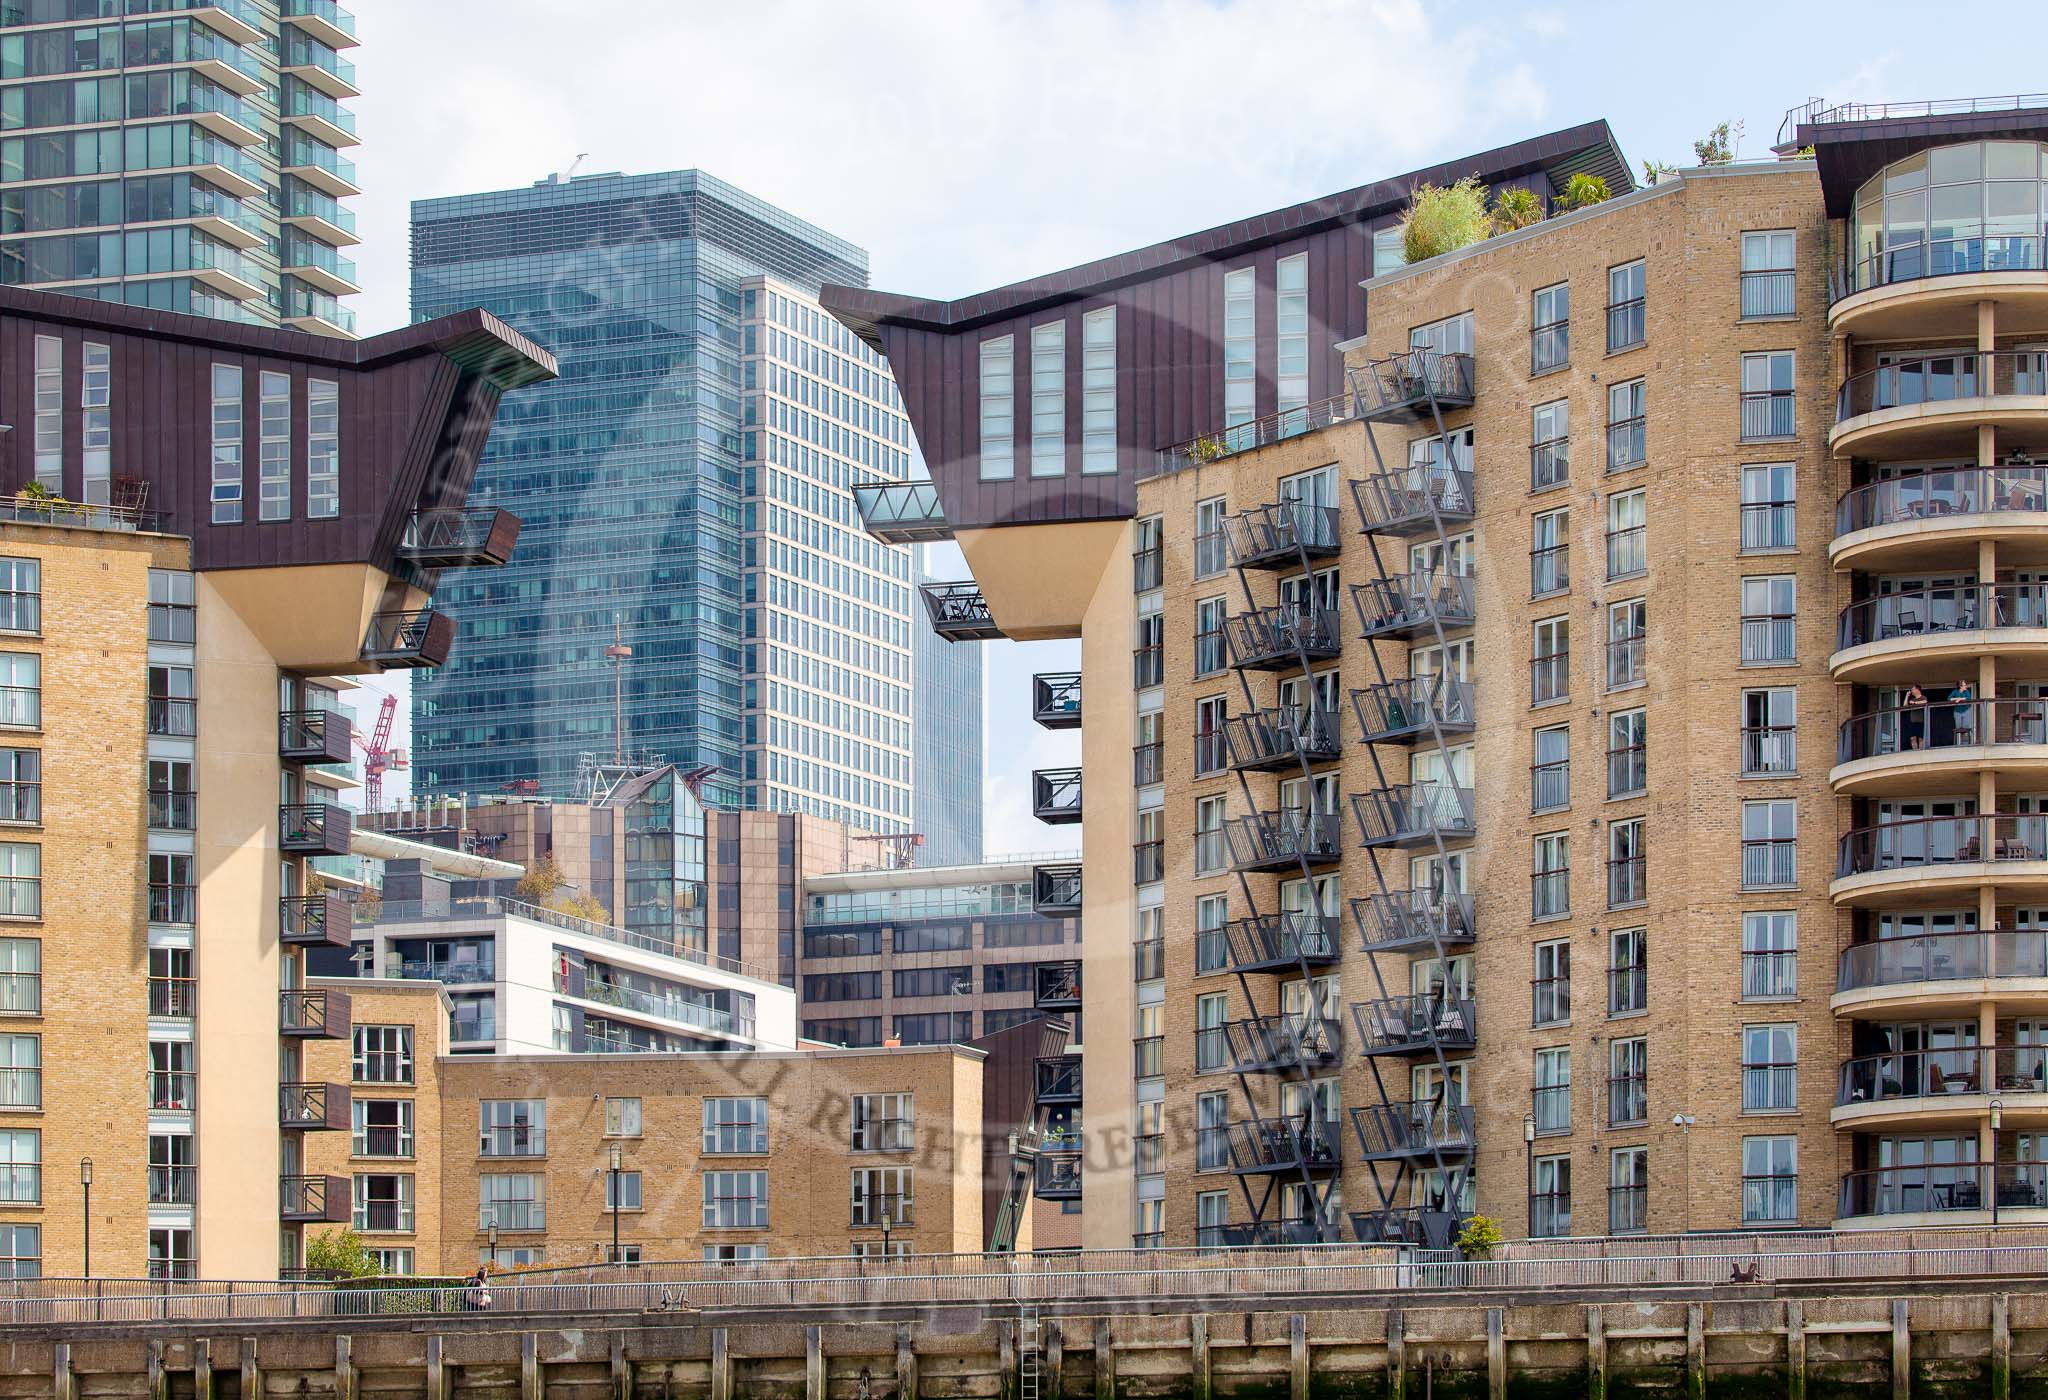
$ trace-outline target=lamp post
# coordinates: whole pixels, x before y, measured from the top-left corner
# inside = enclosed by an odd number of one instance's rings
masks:
[[[487,1262],[489,1266],[495,1267],[497,1262],[496,1257],[499,1227],[494,1216],[487,1232]]]
[[[1680,1112],[1673,1115],[1672,1124],[1680,1129],[1683,1135],[1684,1169],[1684,1190],[1683,1217],[1684,1231],[1690,1234],[1690,1206],[1691,1196],[1690,1173],[1690,1131],[1696,1123],[1696,1116]]]
[[[2002,1123],[2002,1100],[1994,1097],[1989,1104],[1990,1152],[1986,1186],[1990,1196],[1992,1224],[1996,1227],[1999,1223],[1999,1201],[1996,1174],[1998,1155],[1998,1138]]]
[[[891,1205],[885,1200],[883,1204],[880,1223],[883,1235],[884,1250],[883,1257],[885,1265],[891,1254],[890,1245],[891,1232],[893,1224],[893,1210]]]
[[[91,1274],[90,1249],[91,1216],[90,1205],[90,1194],[93,1177],[93,1162],[89,1156],[81,1159],[80,1168],[80,1180],[83,1192],[83,1276],[89,1278]]]
[[[1525,1113],[1523,1125],[1525,1148],[1525,1179],[1526,1233],[1531,1237],[1535,1236],[1534,1205],[1533,1146],[1535,1135],[1535,1121],[1533,1112]]]
[[[610,1146],[609,1157],[611,1180],[612,1238],[611,1263],[617,1264],[620,1258],[619,1235],[620,1208],[622,1203],[620,1192],[620,1177],[622,1162],[622,1145],[615,1142]]]

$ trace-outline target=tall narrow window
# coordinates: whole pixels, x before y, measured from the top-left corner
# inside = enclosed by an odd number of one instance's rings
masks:
[[[1646,600],[1638,598],[1610,604],[1607,668],[1607,686],[1610,691],[1646,683]]]
[[[290,378],[284,373],[264,372],[259,375],[260,396],[259,519],[267,521],[290,519],[291,511],[291,417]]]
[[[1746,464],[1741,470],[1740,547],[1745,553],[1796,548],[1795,519],[1796,471],[1795,463]]]
[[[108,505],[111,500],[111,367],[110,347],[104,344],[86,342],[84,346],[81,397],[84,501],[92,505]]]
[[[1009,480],[1014,478],[1014,337],[1008,335],[981,342],[979,354],[980,428],[980,480]]]
[[[35,336],[35,481],[53,494],[63,494],[63,409],[62,386],[63,350],[60,337]]]
[[[1065,470],[1065,322],[1053,322],[1033,327],[1031,334],[1031,475],[1035,477],[1061,476]]]
[[[217,525],[239,525],[242,521],[242,371],[231,365],[214,365],[213,370],[213,523]]]
[[[1793,230],[1744,231],[1741,242],[1740,315],[1744,318],[1789,316],[1793,314],[1795,234]]]
[[[1646,274],[1644,262],[1640,259],[1610,269],[1607,317],[1607,348],[1610,353],[1646,343]]]
[[[1646,863],[1643,818],[1630,818],[1609,823],[1609,908],[1621,908],[1639,905],[1646,901]]]
[[[1646,531],[1646,491],[1639,489],[1607,497],[1607,576],[1610,581],[1639,576],[1647,571]]]
[[[1114,307],[1104,307],[1083,316],[1082,393],[1082,452],[1081,467],[1083,474],[1111,474],[1117,470],[1116,426],[1117,418],[1116,373],[1116,315]]]
[[[1640,465],[1646,460],[1646,381],[1640,378],[1610,386],[1608,397],[1608,453],[1607,470],[1613,472]]]
[[[1282,413],[1302,407],[1308,402],[1308,365],[1309,359],[1307,253],[1279,259],[1276,265],[1276,407]]]
[[[1226,273],[1224,279],[1224,420],[1227,427],[1250,421],[1255,415],[1256,394],[1255,271],[1248,267]]]
[[[1569,284],[1559,284],[1533,292],[1532,298],[1531,374],[1541,374],[1566,365],[1569,360]]]
[[[308,381],[307,514],[309,518],[331,518],[339,515],[339,385],[334,381],[313,379]]]
[[[1742,355],[1740,363],[1740,435],[1743,441],[1792,437],[1795,431],[1795,354],[1790,351],[1773,351]]]

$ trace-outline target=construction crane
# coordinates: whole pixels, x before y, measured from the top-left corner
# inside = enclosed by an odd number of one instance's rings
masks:
[[[382,778],[387,771],[409,768],[409,761],[405,750],[391,748],[390,743],[397,700],[395,696],[387,694],[382,697],[373,734],[367,741],[359,732],[354,735],[354,743],[363,750],[363,768],[365,787],[365,811],[372,812],[382,811]]]

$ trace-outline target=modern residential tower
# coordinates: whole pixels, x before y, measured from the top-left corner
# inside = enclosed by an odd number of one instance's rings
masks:
[[[1667,173],[1641,190],[1600,122],[952,303],[828,288],[824,300],[896,366],[936,490],[866,518],[881,534],[953,532],[976,579],[925,590],[942,634],[1081,638],[1081,674],[1038,678],[1039,721],[1081,730],[1085,768],[1035,775],[1040,817],[1083,824],[1086,1235],[1091,1245],[1388,1239],[1446,1245],[1472,1210],[1533,1236],[2038,1222],[2048,1218],[2047,799],[2045,761],[2048,356],[2048,110],[2005,101],[1799,108],[1780,132],[1781,159]],[[1465,178],[1534,190],[1549,218],[1409,265],[1397,229],[1411,190]],[[1610,198],[1574,210],[1554,198],[1580,173],[1603,175]]]
[[[341,153],[356,143],[354,65],[341,54],[356,45],[354,15],[331,0],[223,0],[206,4],[78,4],[71,0],[12,0],[0,5],[0,284],[63,290],[69,294],[261,325],[283,325],[326,335],[353,335],[354,317],[339,299],[358,291],[354,265],[341,251],[358,241],[346,199],[358,193],[353,163]]]
[[[698,171],[546,180],[528,189],[424,201],[414,207],[414,314],[425,318],[456,302],[487,304],[563,356],[564,380],[502,421],[479,477],[478,492],[528,512],[521,552],[505,579],[457,577],[448,586],[480,619],[458,663],[415,691],[416,782],[423,793],[490,792],[518,783],[567,798],[583,754],[654,753],[687,769],[715,767],[702,786],[710,806],[808,812],[891,833],[913,829],[914,607],[910,549],[881,544],[858,529],[852,486],[910,474],[910,429],[882,359],[815,304],[821,281],[864,281],[867,256],[858,248]]]

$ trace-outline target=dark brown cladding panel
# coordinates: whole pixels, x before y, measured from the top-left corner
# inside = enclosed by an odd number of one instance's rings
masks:
[[[1857,189],[1884,166],[1933,147],[1972,141],[2005,139],[2048,141],[2048,108],[2036,107],[1800,125],[1794,143],[1814,148],[1829,218],[1848,218]]]
[[[43,293],[0,289],[0,425],[0,491],[16,492],[34,479],[34,349],[37,336],[56,336],[63,343],[64,497],[83,499],[83,344],[109,346],[112,474],[147,482],[146,509],[170,532],[191,536],[195,569],[366,562],[398,574],[394,553],[413,509],[464,503],[503,390],[554,375],[553,358],[481,312],[467,313],[362,341],[329,340],[294,331],[242,326]],[[242,524],[215,524],[211,521],[212,365],[231,364],[242,370]],[[260,374],[283,373],[291,379],[293,495],[289,520],[260,522]],[[337,383],[339,406],[340,512],[332,518],[309,519],[306,500],[307,384],[313,378]]]

